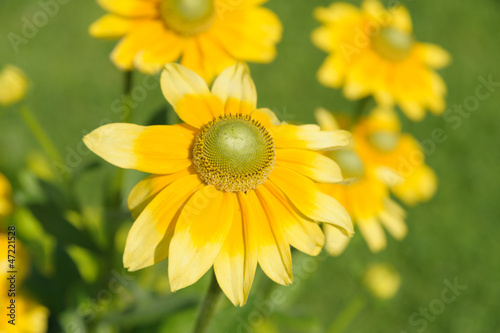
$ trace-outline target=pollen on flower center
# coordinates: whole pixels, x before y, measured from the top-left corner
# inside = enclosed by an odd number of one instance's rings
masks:
[[[241,115],[227,115],[214,119],[203,127],[197,137],[193,151],[194,165],[201,179],[208,184],[222,191],[235,192],[240,191],[244,192],[256,188],[267,180],[275,164],[275,149],[273,139],[265,127],[249,116],[245,116]]]
[[[380,33],[379,33],[372,38],[372,44],[375,51],[381,55],[381,56],[393,61],[401,61],[407,58],[409,55],[414,43],[414,39],[411,35],[407,33],[393,28],[388,27],[381,29]]]
[[[201,33],[209,29],[213,23],[216,15],[215,0],[162,0],[160,4],[160,10],[161,16],[167,27],[183,35],[193,35]]]
[[[365,170],[364,165],[361,159],[355,151],[348,149],[344,149],[331,152],[333,158],[339,165],[345,178],[355,178],[359,179],[363,177]]]

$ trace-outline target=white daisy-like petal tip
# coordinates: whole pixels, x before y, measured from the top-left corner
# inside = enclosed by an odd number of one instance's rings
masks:
[[[204,79],[195,72],[177,63],[167,63],[161,75],[161,88],[164,96],[173,107],[175,109],[178,102],[187,95],[209,95],[210,92]]]
[[[244,62],[239,62],[234,65],[228,67],[222,71],[220,75],[216,78],[212,87],[212,94],[220,99],[224,102],[231,98],[248,103],[255,109],[257,104],[257,94],[255,85],[251,77],[249,68]]]

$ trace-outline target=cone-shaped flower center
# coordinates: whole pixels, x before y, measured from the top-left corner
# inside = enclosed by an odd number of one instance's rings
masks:
[[[372,146],[379,150],[383,152],[390,152],[394,151],[397,147],[399,143],[399,136],[397,133],[386,131],[380,131],[373,133],[368,136],[368,140]]]
[[[215,0],[162,0],[160,7],[161,16],[168,28],[169,28],[183,35],[193,35],[201,33],[209,29],[213,23],[216,15]]]
[[[372,39],[372,44],[375,51],[381,55],[381,56],[393,61],[401,61],[407,58],[410,53],[414,43],[413,37],[409,34],[399,30],[392,28],[388,27],[381,29],[379,34],[375,35]]]
[[[274,166],[275,160],[275,149],[272,137],[269,133],[260,123],[248,116],[238,115],[239,116],[226,115],[213,120],[202,128],[196,139],[193,154],[195,167],[201,179],[208,184],[213,186],[219,190],[233,192],[241,191],[245,192],[256,188],[267,180]]]
[[[332,152],[333,158],[339,165],[345,178],[355,178],[359,179],[363,177],[365,169],[362,161],[358,154],[354,151],[350,149],[345,149]]]

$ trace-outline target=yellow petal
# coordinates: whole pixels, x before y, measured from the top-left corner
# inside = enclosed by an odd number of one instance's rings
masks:
[[[169,246],[174,232],[176,216],[179,210],[192,194],[194,192],[203,186],[197,175],[190,175],[177,180],[172,183],[160,192],[143,211],[133,225],[127,238],[124,255],[124,266],[133,271],[155,264],[165,259],[169,254]]]
[[[152,175],[139,182],[131,191],[128,198],[128,207],[131,212],[135,220],[144,209],[154,198],[159,192],[173,182],[190,174],[195,173],[189,169],[185,169],[170,175]]]
[[[207,272],[214,262],[226,239],[231,227],[237,207],[236,194],[216,190],[211,186],[205,186],[194,194],[183,208],[178,220],[170,247],[169,270],[169,278],[172,291],[178,290],[194,283]]]
[[[325,236],[325,248],[328,254],[334,256],[338,256],[343,253],[349,242],[350,238],[344,234],[337,228],[329,224],[323,224],[323,228]]]
[[[330,28],[326,26],[322,26],[322,27],[315,29],[311,35],[311,39],[312,39],[314,45],[315,45],[322,50],[326,52],[330,52],[334,48],[333,41],[334,41],[331,28]]]
[[[322,84],[327,87],[338,88],[343,84],[345,76],[346,69],[346,65],[340,56],[336,55],[329,55],[323,63],[318,71],[317,75],[318,81]]]
[[[276,43],[281,39],[282,31],[282,26],[280,20],[273,12],[266,8],[260,7],[252,7],[239,10],[237,9],[227,13],[220,19],[215,21],[210,33],[227,51],[230,54],[236,59],[241,61],[262,62],[266,63],[272,61],[276,56]]]
[[[353,15],[357,15],[359,13],[359,9],[355,6],[351,4],[343,2],[336,2],[327,7],[319,7],[315,9],[314,14],[315,17],[318,21],[327,23],[332,21],[332,23]]]
[[[285,124],[285,125],[276,126],[273,130],[274,140],[275,146],[278,148],[292,148],[314,150],[331,150],[347,146],[350,142],[351,136],[349,132],[343,130],[333,131],[321,131],[319,127],[315,125],[306,125],[298,126]]]
[[[142,73],[154,74],[160,71],[166,63],[174,62],[179,58],[184,48],[185,44],[184,38],[169,30],[164,29],[158,33],[154,41],[140,52],[137,55],[134,59],[134,64]]]
[[[176,172],[191,166],[191,148],[194,138],[194,132],[183,125],[163,126],[143,126],[121,123],[103,125],[84,137],[84,141],[89,149],[110,163],[123,168],[158,174],[167,174]]]
[[[214,82],[212,89],[212,94],[220,99],[225,106],[225,114],[248,114],[256,109],[257,101],[257,96],[256,89],[248,68],[244,63],[237,63],[236,65],[226,68],[217,78]]]
[[[426,64],[433,68],[439,69],[447,66],[451,61],[451,57],[449,53],[444,49],[438,45],[432,44],[423,43],[421,44],[417,44],[420,48],[420,49],[423,54],[424,60]]]
[[[337,183],[343,181],[342,173],[338,164],[331,159],[319,153],[306,150],[296,149],[276,149],[276,165],[296,171],[318,182],[327,183]]]
[[[123,37],[114,49],[110,57],[114,64],[119,68],[123,70],[130,70],[133,68],[134,60],[139,52],[150,47],[157,37],[164,29],[163,24],[159,21],[145,21],[138,24],[128,34]]]
[[[0,72],[0,105],[4,106],[8,106],[16,103],[22,100],[26,94],[29,85],[27,76],[21,69],[15,66],[11,65],[6,65]]]
[[[404,239],[408,231],[407,225],[405,223],[402,217],[396,215],[392,215],[386,211],[382,211],[379,215],[381,222],[387,230],[395,239],[400,240]]]
[[[319,108],[315,110],[315,117],[317,122],[322,130],[326,131],[330,131],[339,130],[340,128],[332,112],[330,112],[327,110],[323,108]]]
[[[263,186],[259,187],[257,191],[263,198],[270,212],[273,216],[272,219],[275,223],[282,224],[284,228],[286,238],[292,246],[301,251],[312,256],[318,255],[322,249],[325,239],[320,227],[316,222],[309,219],[297,212],[293,205],[279,189],[272,183],[272,182],[268,182]]]
[[[162,74],[161,79],[162,92],[167,100],[172,106],[181,119],[192,126],[199,128],[223,113],[222,103],[216,98],[211,95],[206,83],[200,76],[191,70],[179,64],[167,64]]]
[[[371,252],[378,252],[386,247],[386,238],[383,230],[380,224],[376,218],[371,218],[367,219],[357,219],[357,225]]]
[[[92,37],[99,38],[106,38],[113,39],[118,38],[123,36],[132,30],[141,20],[135,20],[126,18],[113,14],[107,14],[102,17],[91,25],[89,29],[89,32]]]
[[[147,17],[152,18],[158,16],[159,12],[158,5],[158,1],[128,0],[97,0],[100,6],[106,10],[110,12],[121,16],[137,18],[140,17]]]
[[[342,230],[347,236],[352,236],[354,232],[351,220],[349,215],[343,206],[338,203],[335,199],[319,190],[315,183],[296,172],[276,165],[269,179],[286,195],[298,210],[311,219],[321,222],[330,223]]]
[[[214,270],[219,284],[224,292],[235,306],[239,305],[241,306],[245,304],[254,278],[257,264],[257,248],[252,234],[251,226],[253,222],[248,220],[248,213],[244,211],[242,206],[236,213],[229,233],[224,244],[219,253],[214,263]]]
[[[284,261],[287,256],[287,251],[290,252],[289,245],[287,250],[283,235],[274,230],[274,225],[268,218],[262,204],[254,190],[251,190],[245,193],[239,191],[238,196],[243,211],[251,223],[251,233],[252,241],[256,244],[258,256],[258,261],[264,273],[274,281],[284,285],[289,285],[292,281],[292,274],[291,267],[286,265]]]
[[[409,33],[411,33],[413,29],[412,22],[410,14],[408,10],[405,6],[401,5],[397,5],[392,8],[390,12],[392,16],[391,26],[392,26],[402,31]]]

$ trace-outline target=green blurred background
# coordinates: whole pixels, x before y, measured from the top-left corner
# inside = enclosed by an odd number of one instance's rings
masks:
[[[256,325],[259,332],[324,332],[353,299],[367,299],[366,305],[344,332],[419,332],[423,325],[411,325],[410,316],[439,298],[447,280],[468,286],[466,290],[439,315],[427,322],[426,332],[500,332],[500,279],[499,204],[500,138],[498,134],[500,93],[499,87],[455,130],[440,117],[429,115],[420,123],[410,123],[402,116],[405,130],[422,140],[429,139],[434,128],[443,128],[447,136],[446,142],[437,145],[435,152],[427,156],[427,162],[439,175],[439,190],[430,202],[408,209],[409,235],[400,243],[390,238],[387,249],[374,256],[358,234],[340,258],[329,258],[296,279],[296,287],[279,287],[265,280],[260,272],[246,307],[235,309],[225,297],[210,332],[248,332],[243,323],[259,307],[268,312],[263,303],[277,289],[284,300],[274,307],[263,325]],[[122,95],[123,76],[108,59],[115,42],[91,39],[87,31],[90,24],[105,12],[93,1],[70,0],[59,8],[59,12],[15,53],[6,35],[10,32],[21,34],[23,17],[30,18],[41,9],[37,0],[10,1],[2,0],[0,4],[0,66],[10,62],[22,68],[31,79],[30,92],[25,102],[55,142],[62,155],[84,165],[98,160],[90,154],[75,155],[84,134],[96,128],[103,121],[120,122],[120,115],[115,109],[117,99]],[[500,2],[493,0],[433,0],[401,1],[411,10],[417,40],[440,44],[452,54],[452,64],[440,72],[448,86],[447,106],[463,103],[466,97],[474,95],[480,75],[500,82]],[[340,92],[322,87],[315,79],[315,73],[326,56],[310,42],[310,33],[318,24],[311,15],[315,7],[328,5],[330,1],[311,0],[303,1],[273,0],[266,5],[277,13],[284,25],[284,37],[278,48],[278,58],[270,65],[250,65],[259,95],[259,106],[277,110],[293,121],[313,122],[313,109],[321,106],[337,111],[352,111],[356,104],[343,98]],[[123,305],[105,307],[100,311],[104,324],[91,323],[91,332],[188,332],[197,312],[197,306],[208,284],[208,275],[195,285],[163,299],[160,292],[148,290],[152,274],[157,284],[167,279],[165,264],[133,274],[134,280],[123,295]],[[61,332],[59,324],[77,321],[74,312],[80,301],[94,297],[103,286],[103,281],[85,284],[78,275],[71,275],[72,269],[58,270],[50,280],[36,272],[29,285],[40,299],[52,298],[50,310],[63,316],[51,317],[51,332]],[[28,153],[41,149],[18,113],[18,106],[0,110],[0,171],[6,174],[17,189],[27,187],[24,172]],[[361,279],[365,267],[372,262],[391,262],[402,276],[402,286],[395,297],[387,301],[377,301],[363,290]],[[73,186],[82,206],[93,208],[102,206],[107,180],[116,168],[103,163],[86,172]],[[158,87],[150,91],[134,110],[133,122],[146,125],[166,103]],[[304,256],[294,254],[295,272],[314,264]],[[118,253],[99,260],[109,260],[111,266],[97,265],[122,270]],[[118,214],[118,220],[106,216],[103,221],[118,229],[117,220],[129,226],[128,218]],[[126,192],[142,175],[128,171]],[[62,278],[69,279],[64,284],[71,293],[61,295],[55,282]],[[143,300],[144,306],[138,310],[127,298]],[[142,76],[136,75],[134,85],[142,85]],[[41,221],[49,224],[58,232],[56,221]],[[31,231],[18,228],[19,238]],[[104,282],[112,275],[102,272]]]

